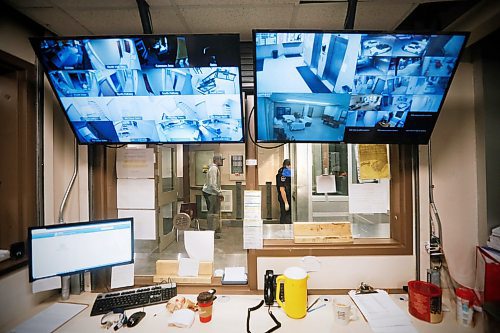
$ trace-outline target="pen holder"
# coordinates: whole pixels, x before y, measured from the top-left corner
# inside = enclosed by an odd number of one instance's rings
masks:
[[[409,297],[409,311],[414,317],[432,323],[437,323],[441,322],[443,317],[442,310],[442,293],[441,288],[431,283],[420,281],[408,281]]]

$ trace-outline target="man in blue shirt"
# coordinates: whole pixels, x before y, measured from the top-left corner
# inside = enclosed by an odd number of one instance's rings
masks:
[[[207,208],[207,218],[208,230],[215,230],[215,238],[219,240],[221,231],[219,214],[220,210],[220,203],[223,199],[221,188],[221,180],[219,167],[223,165],[224,158],[220,155],[214,155],[212,165],[211,163],[206,174],[206,180],[204,186],[203,184],[202,192],[206,202]]]
[[[280,206],[280,224],[291,224],[291,212],[290,208],[291,202],[291,164],[289,159],[285,159],[283,162],[283,166],[279,169],[276,175],[276,183],[278,199]]]

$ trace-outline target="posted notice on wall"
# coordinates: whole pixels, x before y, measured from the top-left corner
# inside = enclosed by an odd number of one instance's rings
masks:
[[[117,178],[154,178],[154,164],[155,160],[153,148],[135,149],[119,148],[121,149],[117,149],[116,164]]]
[[[244,249],[262,249],[263,245],[263,222],[261,218],[261,191],[247,190],[244,193],[244,209],[243,232],[243,245]]]
[[[263,220],[243,220],[243,249],[263,249]]]
[[[249,190],[244,190],[244,219],[249,220],[261,220],[261,191]]]

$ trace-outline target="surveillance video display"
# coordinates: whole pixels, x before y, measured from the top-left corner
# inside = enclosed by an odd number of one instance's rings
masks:
[[[61,38],[32,38],[31,42],[44,68],[50,82],[78,139],[80,144],[109,143],[140,143],[243,142],[242,99],[240,89],[240,55],[239,34],[221,34],[217,35],[163,35],[115,37]]]
[[[322,142],[427,144],[430,137],[468,36],[464,33],[421,34],[303,31],[253,30],[256,89],[256,109],[257,141],[262,142]]]

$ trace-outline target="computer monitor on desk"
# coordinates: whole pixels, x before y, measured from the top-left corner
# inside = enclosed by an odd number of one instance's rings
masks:
[[[29,278],[31,282],[40,279],[56,276],[64,276],[106,267],[124,264],[134,263],[134,245],[133,218],[116,219],[62,224],[28,228]]]

